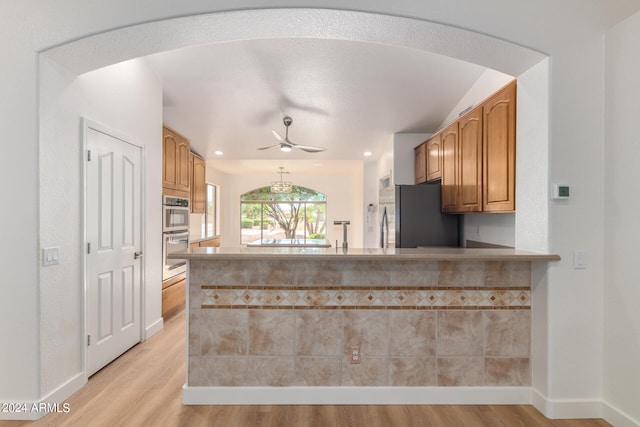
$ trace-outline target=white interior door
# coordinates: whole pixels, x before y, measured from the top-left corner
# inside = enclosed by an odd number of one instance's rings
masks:
[[[86,172],[86,228],[87,244],[86,267],[86,308],[87,346],[87,375],[91,375],[113,360],[140,341],[141,337],[141,222],[141,148],[109,134],[88,122],[85,129],[88,150]]]

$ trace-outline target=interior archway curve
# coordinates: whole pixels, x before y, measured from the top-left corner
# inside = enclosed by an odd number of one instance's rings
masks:
[[[124,61],[152,54],[190,46],[241,40],[273,38],[313,38],[357,41],[402,46],[444,55],[483,66],[511,75],[517,76],[545,58],[544,54],[503,40],[463,29],[433,22],[404,17],[344,10],[294,8],[290,9],[259,9],[203,14],[157,21],[118,29],[88,37],[47,50],[42,54],[73,72],[79,74]]]

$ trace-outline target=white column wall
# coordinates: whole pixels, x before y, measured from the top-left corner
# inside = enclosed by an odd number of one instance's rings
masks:
[[[2,205],[16,207],[12,209],[0,209],[0,265],[3,276],[0,286],[0,368],[0,402],[32,400],[40,396],[39,341],[39,275],[40,251],[38,221],[38,179],[37,74],[37,57],[26,41],[15,37],[5,38],[0,28],[0,56],[3,62],[0,83],[0,93],[3,99],[0,103],[0,127],[3,133],[2,147],[4,154],[0,159],[0,180],[3,184],[2,197],[7,203]],[[11,13],[13,8],[6,8],[4,4],[0,19]],[[6,66],[11,61],[12,67]]]
[[[636,124],[640,115],[638,96],[640,92],[640,56],[638,50],[640,43],[640,12],[608,31],[606,38],[606,88],[605,181],[605,230],[604,331],[604,373],[603,397],[606,405],[605,412],[615,426],[640,426],[640,308],[640,287],[638,281],[638,243],[640,239],[640,229],[637,218],[640,206],[638,159],[640,159],[640,143]]]
[[[551,264],[548,273],[549,346],[548,399],[559,402],[567,401],[580,402],[580,412],[598,416],[602,385],[602,317],[604,193],[603,150],[604,121],[603,116],[603,71],[604,49],[602,36],[590,36],[581,43],[576,42],[570,50],[559,49],[558,55],[551,58],[550,101],[551,120],[550,133],[550,181],[571,184],[572,195],[570,200],[550,202],[549,250],[560,255],[563,261]],[[588,262],[585,270],[573,269],[573,251],[586,250]],[[571,405],[558,405],[552,412],[553,416],[562,417],[570,414]]]

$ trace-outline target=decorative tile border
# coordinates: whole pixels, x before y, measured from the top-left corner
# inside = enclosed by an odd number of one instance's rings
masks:
[[[491,309],[530,309],[530,287],[392,287],[368,289],[356,286],[279,286],[281,287],[219,285],[201,287],[201,308],[206,309],[402,309],[425,310],[461,309],[466,310]]]

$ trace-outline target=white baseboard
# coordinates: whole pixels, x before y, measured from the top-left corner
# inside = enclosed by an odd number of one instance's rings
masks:
[[[183,403],[187,405],[207,405],[211,404],[250,405],[267,404],[271,405],[288,404],[292,405],[299,404],[531,404],[531,389],[527,387],[196,387],[184,385],[183,390]]]
[[[630,416],[617,408],[611,405],[607,402],[603,402],[602,418],[609,423],[616,427],[640,427],[640,420],[634,419]]]
[[[602,400],[557,400],[547,398],[534,389],[532,389],[532,399],[531,404],[548,418],[553,419],[582,418],[602,418]]]
[[[12,402],[15,410],[0,413],[0,419],[7,420],[36,420],[41,418],[51,412],[69,412],[74,410],[64,401],[85,385],[86,379],[84,372],[78,374],[40,400],[28,402]]]
[[[532,404],[535,407],[548,418],[553,419],[580,418],[601,418],[616,427],[640,427],[640,421],[632,418],[632,417],[608,403],[600,400],[557,400],[547,399],[535,390],[532,390]]]
[[[142,341],[145,341],[163,329],[163,318],[161,317],[150,325],[145,328],[145,336],[144,336]]]

